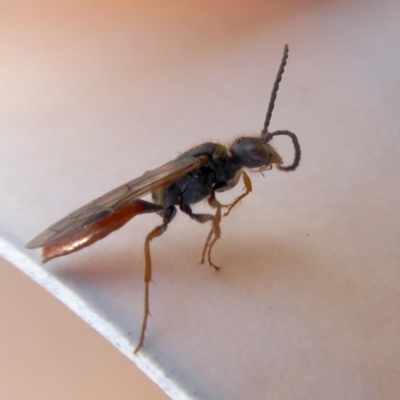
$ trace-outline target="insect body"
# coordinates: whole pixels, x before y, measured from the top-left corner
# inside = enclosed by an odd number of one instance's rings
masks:
[[[203,249],[202,262],[207,258],[209,264],[218,272],[219,268],[212,262],[211,255],[212,248],[220,236],[221,208],[227,208],[224,216],[228,215],[232,208],[251,191],[251,181],[244,168],[255,169],[260,172],[270,169],[274,163],[279,170],[288,171],[296,169],[300,160],[300,147],[296,136],[292,132],[286,131],[267,132],[274,105],[275,99],[288,57],[288,47],[286,44],[280,67],[273,88],[263,129],[261,135],[241,137],[235,140],[229,148],[217,143],[207,142],[184,152],[174,160],[131,181],[117,188],[73,212],[51,226],[28,243],[26,248],[40,248],[43,262],[77,251],[101,239],[121,227],[137,214],[156,212],[163,218],[163,222],[147,235],[144,243],[145,261],[145,271],[144,312],[139,342],[134,352],[137,353],[143,345],[149,311],[149,284],[151,280],[152,270],[150,251],[150,241],[164,233],[177,212],[177,207],[191,218],[200,223],[211,222],[211,229],[208,235]],[[272,138],[279,135],[285,135],[291,137],[295,151],[295,156],[292,166],[283,166],[282,158],[269,143]],[[222,205],[216,198],[216,192],[227,190],[235,186],[242,176],[246,190],[229,205]],[[207,198],[208,203],[216,210],[214,214],[197,214],[192,212],[191,205]],[[153,203],[140,199],[148,193],[152,194]]]

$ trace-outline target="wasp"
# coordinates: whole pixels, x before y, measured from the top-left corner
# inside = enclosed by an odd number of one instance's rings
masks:
[[[181,154],[175,159],[124,184],[83,206],[52,225],[25,245],[29,249],[39,248],[43,262],[78,251],[105,237],[114,231],[120,228],[137,215],[147,213],[156,213],[162,217],[162,223],[151,231],[146,237],[144,243],[145,266],[144,273],[144,310],[139,340],[134,351],[135,355],[143,347],[149,314],[149,286],[152,276],[152,265],[150,251],[150,242],[164,233],[176,214],[178,208],[192,219],[200,223],[211,222],[211,227],[203,249],[201,263],[207,258],[209,265],[217,271],[221,269],[212,262],[211,253],[214,245],[221,235],[221,226],[222,208],[226,209],[224,216],[228,215],[234,206],[252,191],[252,183],[244,168],[263,173],[274,165],[282,171],[293,171],[298,167],[301,155],[300,145],[295,134],[286,130],[280,130],[270,133],[268,129],[280,83],[288,57],[288,45],[285,45],[282,59],[270,98],[263,129],[259,135],[239,137],[228,147],[218,143],[208,142],[199,145]],[[270,144],[272,137],[285,135],[291,138],[294,148],[294,162],[288,166],[283,166],[283,161],[280,155]],[[245,191],[230,204],[224,205],[217,200],[216,193],[231,189],[239,182],[242,177]],[[209,205],[216,211],[212,214],[192,212],[191,205],[205,199],[208,200]],[[140,198],[151,193],[153,202],[146,201]]]

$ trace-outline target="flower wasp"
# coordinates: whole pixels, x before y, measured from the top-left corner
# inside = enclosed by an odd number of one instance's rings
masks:
[[[212,248],[221,235],[220,223],[222,214],[221,209],[227,208],[223,216],[227,216],[236,204],[251,192],[252,186],[250,178],[243,168],[251,169],[260,172],[271,169],[274,163],[281,171],[293,171],[299,166],[301,152],[299,143],[295,134],[285,129],[270,133],[268,129],[277,94],[288,56],[288,48],[286,44],[281,62],[271,95],[264,125],[260,135],[239,137],[228,148],[221,144],[209,142],[201,144],[181,154],[175,159],[111,191],[76,210],[51,226],[33,239],[25,246],[30,249],[40,248],[43,263],[52,259],[72,253],[90,245],[120,228],[136,215],[155,212],[162,217],[162,223],[156,227],[146,236],[144,244],[145,263],[144,280],[144,311],[139,341],[134,351],[135,355],[143,347],[149,312],[149,286],[152,275],[152,266],[150,252],[150,242],[164,233],[176,214],[177,207],[195,221],[202,223],[210,221],[211,227],[203,249],[201,262],[207,261],[217,272],[220,268],[212,262],[211,255]],[[282,158],[269,143],[272,138],[279,135],[285,135],[291,137],[295,154],[293,164],[284,167]],[[231,189],[239,182],[242,177],[244,184],[244,192],[228,205],[222,205],[216,198],[216,193]],[[214,214],[195,214],[190,206],[206,198],[210,206],[216,210]],[[151,192],[153,203],[140,198]]]

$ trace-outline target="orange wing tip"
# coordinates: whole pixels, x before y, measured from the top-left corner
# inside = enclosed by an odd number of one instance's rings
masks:
[[[48,261],[58,256],[61,256],[62,254],[57,255],[53,255],[51,251],[49,253],[48,247],[43,247],[45,248],[39,248],[38,251],[41,258],[41,263],[42,265]]]
[[[55,243],[51,245],[42,247],[38,250],[42,260],[42,264],[54,258],[69,254],[73,252],[77,251],[87,246],[94,241],[91,235],[87,235],[75,240],[67,240],[63,242]]]

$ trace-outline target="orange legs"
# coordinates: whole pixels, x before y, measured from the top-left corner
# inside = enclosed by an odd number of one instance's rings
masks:
[[[237,204],[252,191],[252,184],[250,178],[243,169],[240,173],[243,178],[244,186],[244,193],[236,198],[232,203],[227,205],[223,205],[216,200],[214,192],[209,198],[208,201],[211,207],[216,208],[216,212],[214,216],[211,216],[212,222],[212,227],[206,239],[202,254],[201,263],[204,263],[206,254],[209,265],[213,267],[217,272],[221,269],[213,263],[211,259],[211,255],[212,249],[218,239],[220,238],[221,234],[220,224],[221,220],[221,208],[223,207],[229,209],[224,213],[224,217],[228,215],[234,206]]]
[[[250,179],[250,178],[245,171],[241,170],[241,175],[243,178],[244,186],[243,191],[244,189],[244,193],[236,198],[235,199],[232,203],[228,205],[224,205],[223,207],[226,207],[228,210],[224,213],[224,217],[228,215],[234,206],[238,203],[252,191],[252,183]]]
[[[201,261],[202,265],[204,263],[206,254],[207,254],[207,259],[210,266],[214,268],[217,273],[221,268],[217,266],[212,262],[211,257],[211,252],[213,247],[216,242],[220,237],[221,233],[220,225],[221,217],[221,209],[222,205],[218,202],[213,193],[208,200],[210,206],[217,209],[215,214],[212,218],[212,226],[210,231],[208,235],[203,249]]]
[[[176,213],[176,207],[171,207],[164,212],[163,224],[162,224],[153,229],[146,237],[144,245],[145,261],[144,284],[145,282],[144,299],[144,313],[142,322],[140,335],[139,342],[134,351],[134,355],[140,350],[144,343],[145,335],[147,324],[148,316],[150,315],[149,300],[149,285],[151,280],[152,274],[152,267],[150,251],[150,243],[153,239],[162,235],[167,229],[168,225],[174,217]]]
[[[244,183],[244,193],[236,198],[230,205],[222,205],[216,198],[214,193],[211,194],[208,200],[211,207],[216,209],[215,214],[197,214],[193,213],[189,205],[185,204],[180,204],[180,209],[191,218],[198,222],[203,223],[211,220],[212,226],[205,243],[202,254],[201,263],[204,263],[206,256],[210,266],[214,268],[216,272],[221,269],[212,262],[211,255],[213,247],[221,235],[220,221],[222,217],[221,208],[225,206],[228,210],[223,216],[227,216],[235,205],[237,204],[252,191],[252,185],[249,177],[243,170],[241,173]],[[153,229],[146,237],[144,245],[145,261],[144,284],[145,282],[144,299],[144,313],[141,328],[139,342],[133,353],[137,354],[144,344],[145,334],[148,318],[150,314],[149,301],[149,285],[151,281],[152,273],[152,267],[150,251],[150,243],[153,239],[162,235],[167,229],[168,225],[174,217],[176,213],[175,207],[171,207],[165,210],[162,224]]]

